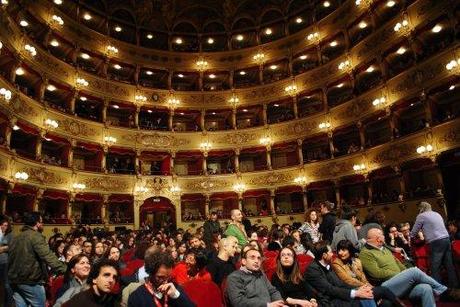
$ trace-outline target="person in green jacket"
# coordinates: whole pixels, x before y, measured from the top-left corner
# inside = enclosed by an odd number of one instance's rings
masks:
[[[227,227],[227,228],[224,233],[227,236],[232,236],[237,238],[238,242],[239,249],[241,250],[243,246],[247,244],[248,242],[248,238],[243,224],[242,223],[243,216],[240,210],[238,209],[235,209],[231,210],[231,217],[232,221]]]
[[[40,307],[45,307],[46,302],[46,298],[44,285],[47,281],[47,265],[57,274],[63,274],[66,270],[66,266],[63,262],[59,261],[55,254],[51,251],[46,242],[45,238],[41,233],[43,230],[43,219],[39,212],[29,212],[24,214],[24,221],[25,225],[22,229],[20,234],[13,239],[9,248],[9,254],[8,275],[13,292],[13,297],[17,307],[29,306]]]

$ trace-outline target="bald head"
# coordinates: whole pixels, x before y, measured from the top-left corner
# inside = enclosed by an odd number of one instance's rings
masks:
[[[242,220],[242,214],[240,210],[238,209],[232,209],[231,212],[231,219],[235,222],[241,222]]]
[[[218,244],[219,244],[218,248],[219,250],[219,254],[225,254],[230,257],[233,257],[236,251],[237,247],[238,241],[235,237],[231,236],[228,236],[228,237],[221,239]]]
[[[367,235],[367,243],[368,243],[374,246],[379,247],[383,246],[384,242],[384,236],[382,230],[377,228],[372,228],[368,230]]]

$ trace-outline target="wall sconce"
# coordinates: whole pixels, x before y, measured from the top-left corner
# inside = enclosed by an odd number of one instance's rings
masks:
[[[8,0],[1,0],[0,4],[3,6],[9,5],[7,4],[9,3]]]
[[[110,54],[114,55],[118,53],[118,49],[115,47],[111,45],[108,45],[107,48],[107,52],[110,56]]]
[[[260,52],[258,53],[257,54],[253,56],[254,61],[258,63],[259,65],[263,63],[265,59],[265,54]]]
[[[319,33],[317,32],[313,32],[315,33],[311,33],[307,36],[307,40],[312,41],[319,41]]]
[[[353,170],[357,172],[362,171],[366,169],[366,167],[364,163],[360,164],[357,164],[353,165]]]
[[[44,126],[45,125],[47,129],[52,130],[57,129],[59,125],[57,121],[55,120],[50,119],[46,119],[44,122]]]
[[[238,193],[243,193],[246,189],[246,188],[245,184],[240,182],[241,183],[237,183],[233,186],[233,190]]]
[[[238,105],[239,102],[239,98],[237,96],[233,95],[229,100],[229,103],[233,105],[234,106]]]
[[[201,150],[205,152],[208,152],[211,148],[212,146],[210,142],[206,141],[204,143],[203,141],[200,145]]]
[[[170,192],[173,194],[179,194],[181,192],[181,188],[177,185],[172,185],[170,188]]]
[[[180,100],[176,98],[173,96],[171,96],[168,100],[167,102],[170,107],[170,108],[174,109],[176,107],[180,104]]]
[[[402,30],[407,30],[409,25],[408,21],[405,18],[402,22],[398,22],[394,27],[394,31],[397,32],[401,31]]]
[[[386,100],[385,97],[382,96],[382,97],[374,99],[372,103],[375,106],[377,106],[381,104],[385,103]]]
[[[373,1],[374,0],[356,0],[355,2],[356,6],[368,7],[372,5]]]
[[[327,129],[331,127],[331,124],[328,122],[323,122],[321,123],[317,126],[321,129]]]
[[[11,91],[4,88],[0,88],[0,98],[8,102],[9,102],[9,99],[10,101],[12,97],[12,93]]]
[[[348,71],[352,69],[350,60],[346,60],[342,62],[338,65],[338,69],[342,71]]]
[[[87,81],[83,78],[77,78],[76,82],[77,86],[83,87],[81,86],[84,86],[85,87],[89,85],[89,82]]]
[[[207,66],[208,66],[208,62],[203,59],[200,59],[196,61],[196,66],[197,66],[199,71],[202,71],[206,70]]]
[[[72,187],[73,187],[73,189],[77,191],[81,191],[85,189],[86,189],[86,185],[82,183],[74,183]]]
[[[26,44],[24,48],[32,55],[30,56],[35,56],[37,53],[35,47],[32,46],[28,44]]]
[[[272,140],[270,136],[264,136],[266,137],[262,137],[259,142],[260,142],[261,145],[267,146],[272,144]]]
[[[307,183],[307,179],[306,177],[301,175],[301,176],[296,177],[294,180],[295,183],[301,185],[305,185]]]
[[[25,172],[16,172],[15,174],[15,178],[19,180],[24,180],[24,181],[28,179],[29,177],[29,175]]]
[[[62,17],[55,15],[53,15],[52,18],[52,23],[56,24],[57,25],[62,26],[64,25],[64,21],[63,21]]]
[[[430,144],[425,145],[427,146],[422,145],[422,146],[417,147],[416,152],[419,154],[427,153],[433,151],[433,146]]]
[[[104,138],[104,142],[109,146],[110,146],[117,142],[117,139],[115,137],[109,136],[105,136]]]
[[[294,84],[290,85],[285,87],[285,92],[291,96],[295,96],[297,92],[297,86]]]
[[[457,67],[459,64],[460,66],[460,58],[456,60],[454,59],[452,60],[445,66],[448,71],[450,71]]]
[[[145,102],[147,101],[147,97],[142,95],[135,95],[135,98],[136,102]]]

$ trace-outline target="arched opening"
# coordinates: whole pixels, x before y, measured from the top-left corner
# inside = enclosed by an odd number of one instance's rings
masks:
[[[172,229],[176,229],[176,210],[174,206],[170,200],[164,197],[152,197],[145,200],[139,211],[140,217],[140,225],[148,225],[156,229],[164,228],[174,230]]]

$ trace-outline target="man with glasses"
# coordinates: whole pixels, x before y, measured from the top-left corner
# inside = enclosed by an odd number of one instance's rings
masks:
[[[47,280],[47,271],[46,266],[50,267],[52,271],[62,275],[66,270],[66,265],[60,261],[56,256],[49,248],[42,233],[43,229],[43,222],[42,217],[39,212],[30,212],[24,214],[24,221],[25,225],[22,229],[20,234],[13,239],[9,248],[9,265],[8,274],[13,292],[13,297],[17,307],[24,307],[29,306],[40,307],[44,307],[46,299],[44,285]]]
[[[128,307],[159,307],[163,306],[178,307],[194,307],[195,305],[189,298],[180,286],[174,284],[171,280],[171,272],[174,265],[174,260],[170,254],[159,251],[145,257],[145,269],[149,276],[144,285],[137,288],[133,293],[129,295],[128,302]]]

